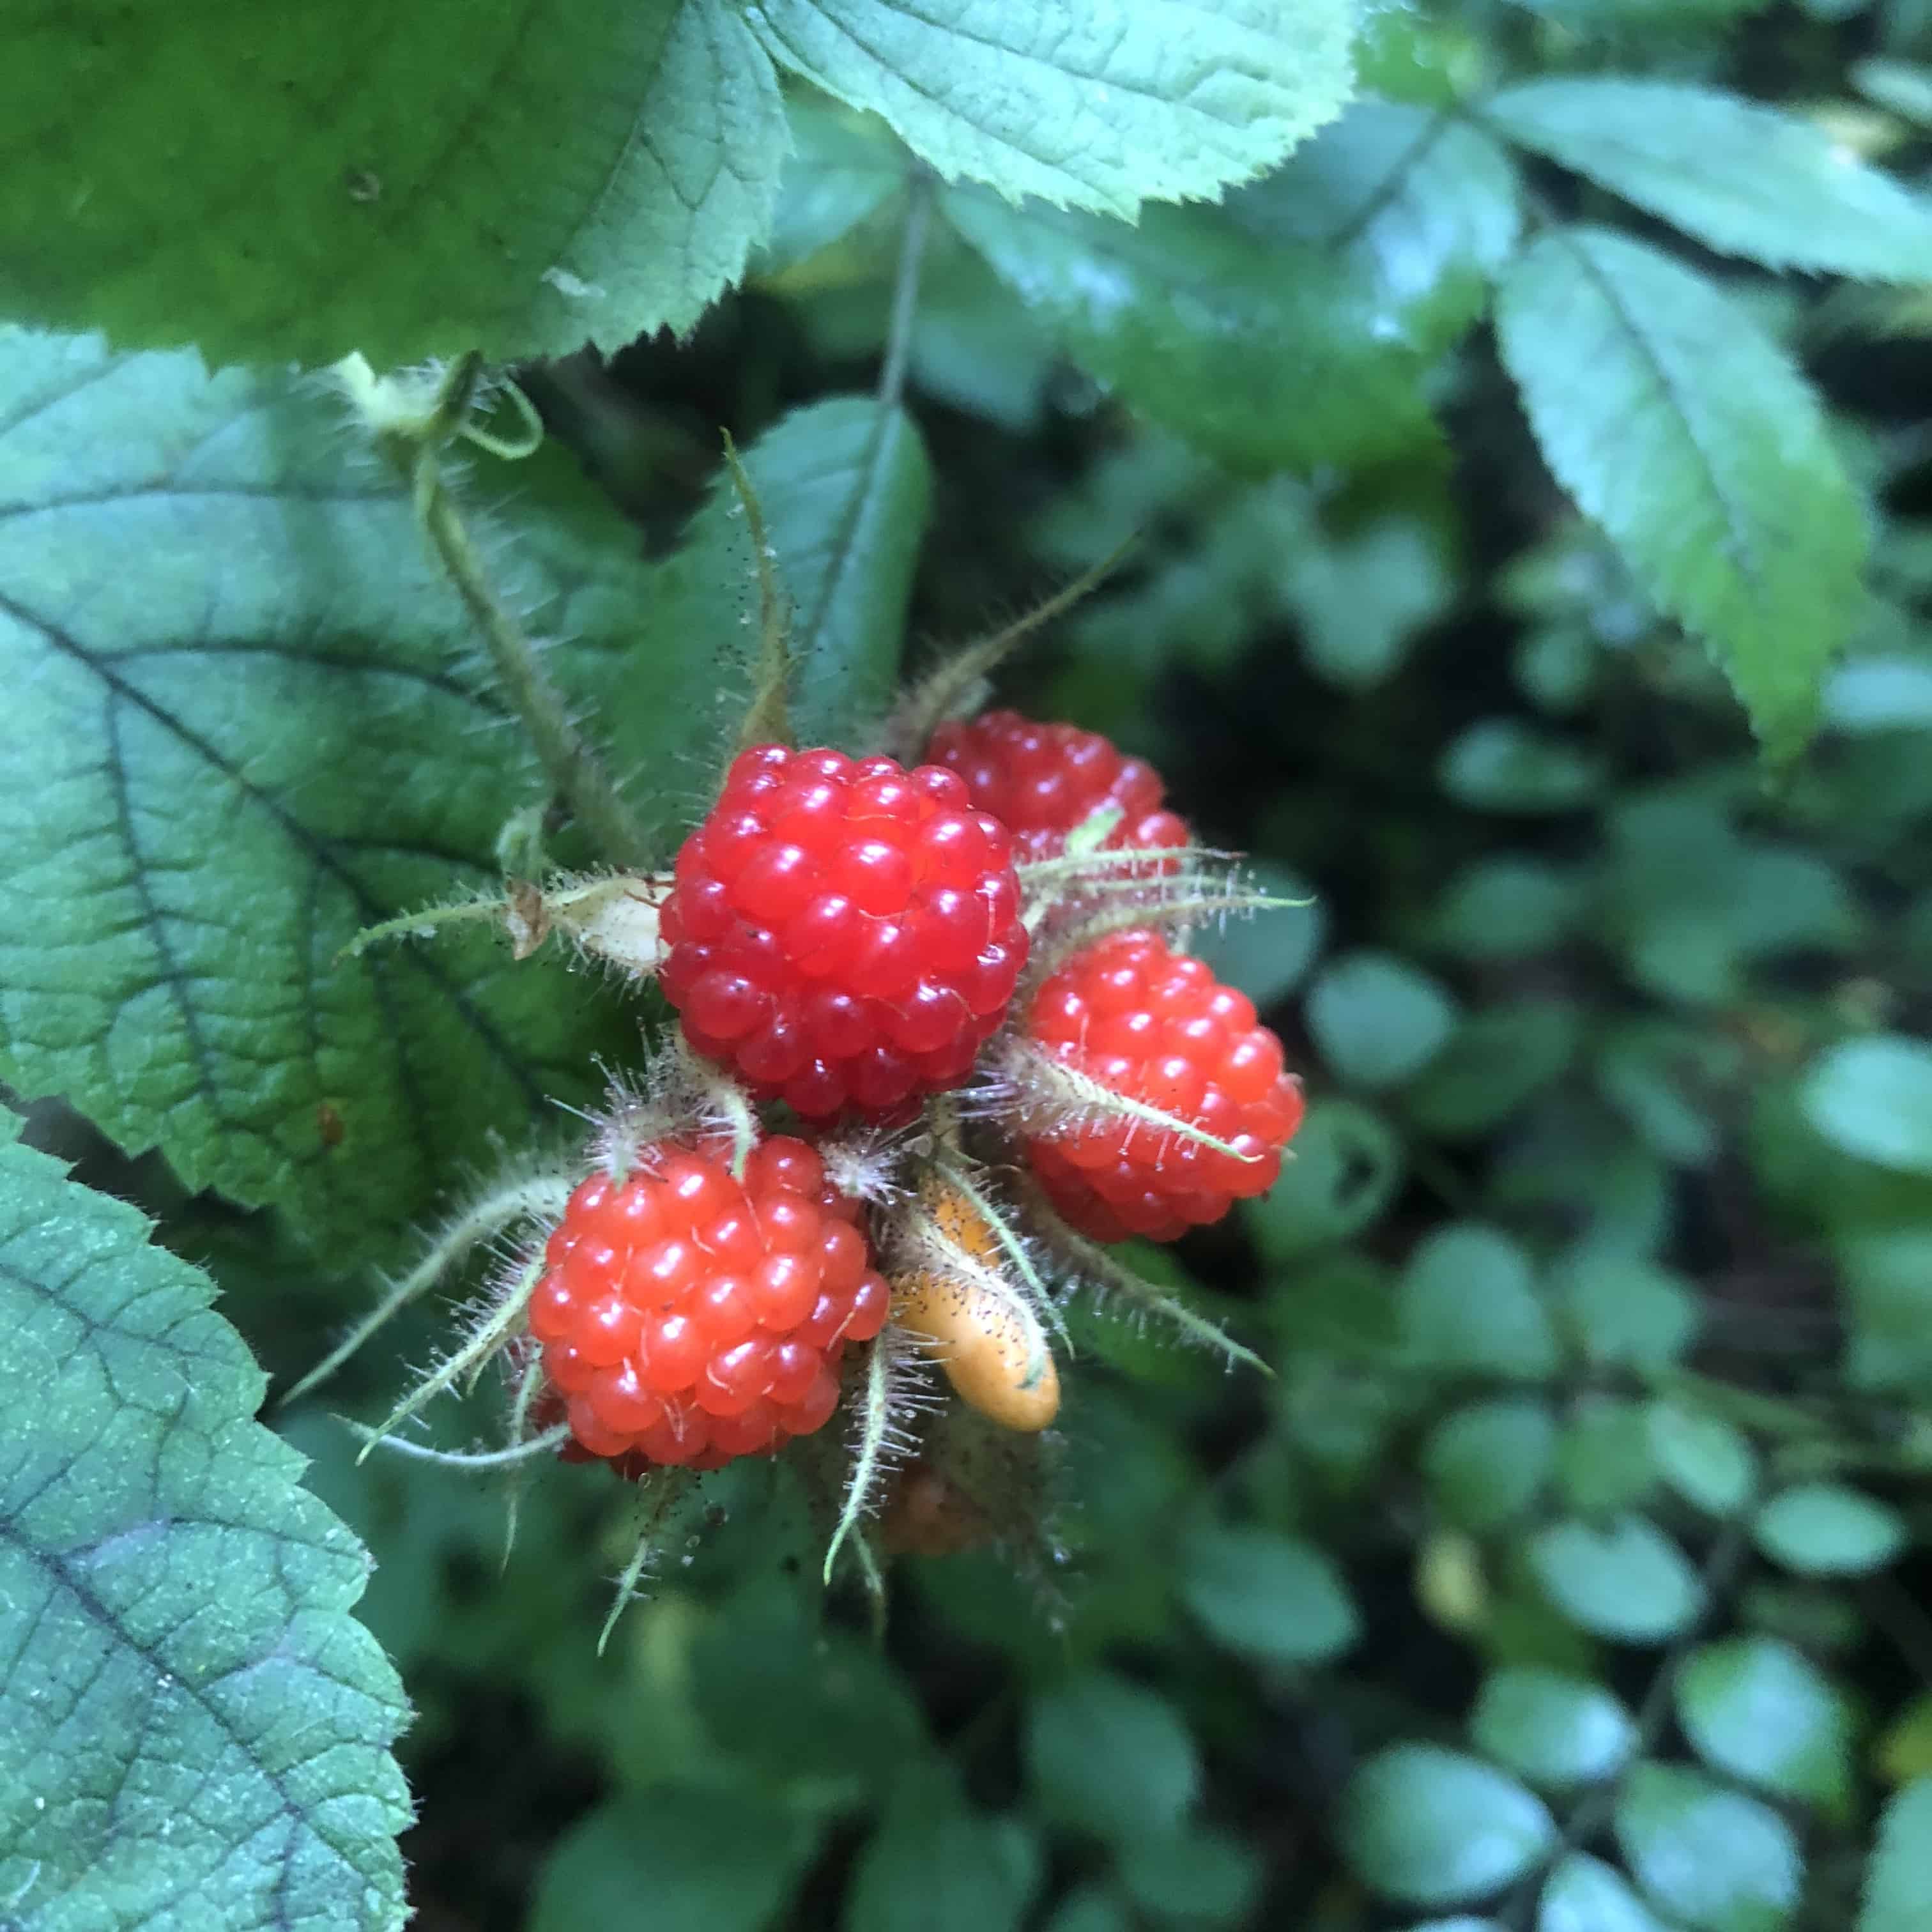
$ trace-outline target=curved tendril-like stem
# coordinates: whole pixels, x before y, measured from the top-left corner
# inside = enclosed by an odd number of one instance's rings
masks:
[[[553,1452],[567,1439],[571,1431],[568,1422],[494,1451],[454,1453],[381,1432],[349,1418],[338,1418],[365,1444],[365,1452],[379,1447],[388,1452],[453,1468],[470,1471],[490,1471],[513,1468]]]
[[[520,1448],[531,1439],[526,1434],[530,1412],[544,1379],[541,1356],[534,1354],[520,1378],[510,1416],[508,1432],[512,1449]],[[521,1496],[521,1462],[516,1463],[506,1497],[505,1538],[500,1568],[506,1570],[514,1544]],[[546,1440],[557,1433],[554,1430],[536,1439]],[[568,1423],[560,1426],[566,1438],[569,1432]]]
[[[749,1156],[758,1144],[760,1126],[749,1096],[726,1072],[698,1054],[690,1046],[680,1029],[674,1034],[674,1050],[684,1078],[706,1103],[716,1107],[728,1124],[733,1138],[730,1166],[734,1178],[742,1181]]]
[[[609,861],[620,865],[640,861],[647,850],[644,832],[598,757],[578,728],[542,668],[534,644],[493,586],[479,551],[456,506],[442,470],[440,452],[446,442],[471,432],[470,415],[484,374],[484,358],[472,350],[453,363],[430,412],[411,421],[391,416],[380,425],[376,440],[411,489],[418,521],[486,644],[500,686],[520,718],[549,778]]]
[[[452,1388],[501,1347],[522,1316],[543,1270],[540,1258],[526,1268],[469,1340],[418,1383],[365,1443],[357,1461],[365,1460],[375,1444],[422,1410],[436,1396]]]
[[[1029,1206],[1049,1229],[1052,1243],[1080,1268],[1109,1290],[1137,1306],[1174,1324],[1188,1338],[1224,1355],[1231,1363],[1241,1363],[1275,1380],[1276,1373],[1262,1358],[1229,1336],[1218,1326],[1164,1290],[1133,1272],[1099,1245],[1072,1229],[1054,1211],[1037,1187],[1028,1183]]]
[[[859,1439],[838,1522],[827,1546],[821,1573],[822,1582],[830,1586],[840,1550],[848,1537],[856,1534],[861,1520],[871,1504],[872,1492],[880,1474],[890,1426],[890,1358],[882,1338],[874,1339],[868,1359]]]
[[[639,1586],[657,1552],[656,1537],[668,1516],[689,1491],[695,1480],[692,1471],[667,1467],[652,1479],[649,1491],[633,1553],[617,1580],[614,1600],[598,1636],[597,1653],[601,1658],[623,1612],[640,1594]]]
[[[425,1292],[479,1244],[497,1236],[522,1217],[560,1215],[569,1198],[569,1185],[560,1177],[540,1175],[494,1190],[466,1208],[449,1224],[420,1262],[390,1288],[374,1310],[363,1318],[324,1358],[298,1381],[278,1401],[278,1408],[292,1403],[325,1382],[401,1310]]]
[[[867,1598],[869,1630],[875,1648],[883,1649],[886,1634],[887,1599],[884,1576],[876,1555],[862,1528],[855,1527],[852,1534],[853,1548],[859,1563]]]
[[[1071,1340],[1058,1307],[1019,1238],[991,1199],[958,1161],[941,1156],[938,1166],[949,1182],[959,1190],[990,1228],[1035,1300],[1035,1312],[1043,1316],[1064,1343],[1070,1346]]]
[[[1246,1165],[1258,1162],[1264,1156],[1246,1153],[1193,1124],[1144,1102],[1121,1095],[1087,1075],[1030,1045],[1018,1048],[1024,1083],[1034,1088],[1057,1089],[1069,1110],[1127,1118],[1178,1136]]]
[[[439,929],[449,925],[484,922],[502,923],[506,908],[503,892],[492,890],[466,900],[426,907],[412,913],[404,914],[360,929],[334,956],[333,963],[360,956],[370,946],[392,940],[428,939],[435,937]]]

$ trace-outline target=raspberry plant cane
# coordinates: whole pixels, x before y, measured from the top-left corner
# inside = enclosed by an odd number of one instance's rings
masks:
[[[1203,920],[1278,906],[1244,887],[1229,856],[1196,845],[1152,772],[1093,734],[999,712],[974,722],[989,672],[1020,640],[1087,586],[951,658],[910,692],[871,747],[794,743],[786,613],[755,494],[728,446],[727,461],[756,555],[760,638],[750,692],[713,797],[668,863],[646,864],[581,733],[550,734],[559,794],[606,853],[606,870],[554,873],[525,826],[504,848],[518,873],[501,894],[431,908],[364,933],[357,946],[484,919],[498,926],[519,960],[556,940],[587,964],[660,992],[675,1015],[669,1036],[619,1076],[582,1144],[520,1165],[454,1216],[370,1313],[295,1391],[312,1388],[401,1309],[491,1250],[496,1258],[459,1338],[364,1439],[460,1468],[520,1476],[550,1461],[599,1462],[638,1490],[640,1530],[611,1612],[614,1622],[706,1473],[747,1457],[784,1459],[823,1513],[826,1583],[848,1556],[883,1615],[875,1520],[885,1511],[892,1544],[922,1550],[992,1540],[1038,1575],[1072,1295],[1111,1300],[1265,1373],[1259,1359],[1110,1250],[1128,1234],[1168,1240],[1268,1186],[1300,1115],[1298,1092],[1250,1005],[1186,952],[1186,934]],[[404,1434],[440,1395],[475,1387],[494,1365],[508,1394],[503,1443],[459,1454]],[[469,392],[446,392],[423,436],[460,434]],[[418,489],[441,501],[419,460]]]

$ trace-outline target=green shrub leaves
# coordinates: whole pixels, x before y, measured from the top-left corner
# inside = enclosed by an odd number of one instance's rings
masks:
[[[0,1892],[10,1923],[39,1927],[344,1926],[386,1932],[404,1923],[402,1867],[394,1840],[410,1812],[389,1748],[407,1711],[394,1670],[349,1613],[368,1577],[367,1552],[298,1482],[301,1459],[252,1419],[266,1383],[235,1331],[212,1310],[207,1278],[158,1248],[134,1210],[69,1181],[56,1162],[16,1143],[10,1129],[0,1140],[0,1316],[9,1340],[0,1364]]]
[[[1541,79],[1502,91],[1485,105],[1485,116],[1514,140],[1585,175],[1716,250],[1766,264],[1882,280],[1922,281],[1932,278],[1932,207],[1800,119],[1707,88],[1659,81],[1592,77]]]
[[[1132,216],[1143,200],[1203,197],[1278,162],[1299,140],[1336,114],[1348,92],[1350,12],[1341,0],[1295,0],[1287,8],[1232,0],[1143,0],[1126,14],[1094,0],[1054,0],[1052,4],[918,7],[900,0],[757,0],[746,16],[773,56],[836,97],[881,115],[941,176],[987,181],[1006,194]]]
[[[1502,347],[1551,468],[1587,514],[1604,526],[1649,595],[1706,641],[1738,692],[1769,751],[1787,757],[1802,744],[1814,721],[1821,674],[1855,616],[1866,540],[1859,504],[1828,440],[1814,396],[1784,356],[1712,283],[1648,246],[1604,229],[1555,230],[1532,243],[1504,280],[1498,317]]]
[[[409,1],[386,11],[379,31],[358,32],[326,4],[273,9],[240,36],[219,16],[167,12],[132,32],[115,8],[88,4],[46,16],[16,47],[7,85],[9,196],[0,230],[8,315],[62,327],[104,327],[120,346],[199,344],[210,361],[326,363],[359,348],[381,369],[476,346],[497,359],[568,352],[591,340],[611,349],[660,326],[686,331],[742,267],[770,220],[786,136],[772,68],[729,0]],[[73,166],[83,154],[97,162],[76,203]]]

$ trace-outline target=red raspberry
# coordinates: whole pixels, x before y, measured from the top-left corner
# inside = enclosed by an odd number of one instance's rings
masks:
[[[771,745],[746,751],[731,765],[721,799],[679,853],[674,889],[662,909],[660,983],[695,1050],[731,1069],[759,1098],[782,1098],[806,1119],[826,1119],[848,1107],[877,1118],[912,1096],[958,1086],[1006,1012],[1028,950],[1009,833],[994,818],[973,809],[958,777],[929,765],[907,771],[885,756],[855,761],[833,750],[792,752]]]
[[[742,1183],[716,1151],[674,1142],[656,1144],[625,1179],[595,1174],[577,1187],[548,1244],[545,1270],[528,1304],[527,1325],[542,1348],[546,1388],[536,1416],[568,1419],[575,1448],[636,1474],[652,1464],[714,1468],[736,1456],[774,1449],[824,1426],[839,1399],[836,1369],[845,1341],[874,1336],[887,1317],[891,1291],[872,1263],[858,1205],[829,1186],[818,1154],[800,1140],[769,1138],[750,1156]]]
[[[1222,1217],[1234,1199],[1264,1193],[1278,1177],[1282,1148],[1299,1126],[1304,1109],[1298,1083],[1284,1074],[1281,1044],[1241,992],[1219,983],[1204,962],[1172,952],[1158,933],[1137,929],[1110,935],[1078,952],[1038,989],[1028,1018],[1028,1034],[1036,1046],[1117,1094],[1161,1109],[1259,1159],[1242,1160],[1136,1119],[1108,1115],[1045,1131],[1025,1143],[1033,1170],[1056,1209],[1071,1226],[1102,1242],[1137,1234],[1163,1240]]]
[[[927,750],[932,761],[960,775],[974,806],[999,818],[1010,829],[1021,858],[1033,861],[1059,856],[1068,835],[1101,807],[1117,807],[1123,817],[1100,850],[1186,846],[1192,834],[1183,819],[1161,806],[1166,790],[1156,772],[1142,760],[1126,758],[1105,736],[1066,724],[1038,723],[1004,709],[938,727]]]

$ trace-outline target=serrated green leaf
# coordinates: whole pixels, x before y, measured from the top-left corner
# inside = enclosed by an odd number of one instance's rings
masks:
[[[1306,998],[1308,1024],[1316,1043],[1342,1078],[1352,1084],[1372,1089],[1400,1084],[1418,1072],[1438,1052],[1454,1030],[1457,1010],[1449,994],[1432,976],[1394,955],[1364,950],[1340,955],[1326,964]]]
[[[1534,1784],[1562,1790],[1601,1780],[1616,1774],[1635,1746],[1636,1726],[1620,1700],[1597,1683],[1542,1667],[1524,1666],[1496,1670],[1486,1679],[1470,1720],[1472,1741],[1481,1750]]]
[[[1329,1661],[1352,1647],[1360,1635],[1359,1618],[1341,1574],[1328,1555],[1308,1543],[1257,1528],[1210,1527],[1191,1538],[1184,1553],[1180,1587],[1183,1599],[1212,1636],[1226,1647],[1264,1662],[1304,1665]]]
[[[1394,454],[1433,435],[1418,382],[1430,363],[1475,316],[1489,273],[1508,253],[1515,233],[1514,186],[1506,164],[1482,136],[1408,108],[1364,102],[1282,169],[1216,206],[1149,211],[1133,230],[1034,206],[1014,210],[982,194],[950,194],[945,203],[955,226],[1081,362],[1143,410],[1226,464],[1255,471]]]
[[[1516,248],[1520,224],[1516,179],[1507,153],[1475,128],[1450,116],[1400,102],[1360,98],[1282,167],[1228,196],[1228,206],[1240,225],[1270,243],[1320,249],[1343,265],[1351,281],[1372,292],[1387,316],[1400,316],[1408,344],[1426,356],[1448,346],[1482,308],[1486,280],[1500,269]]]
[[[0,1066],[22,1093],[62,1092],[130,1150],[159,1144],[187,1186],[286,1209],[297,1234],[346,1267],[422,1213],[466,1161],[494,1161],[492,1132],[518,1140],[556,1118],[548,1097],[588,1098],[591,1054],[618,1039],[599,992],[545,958],[517,965],[487,936],[337,955],[362,927],[454,893],[492,890],[503,819],[548,791],[476,665],[470,620],[426,554],[406,498],[346,440],[332,398],[284,377],[206,376],[189,356],[110,356],[93,340],[12,334],[0,358],[0,661],[11,696],[1,714]],[[582,490],[540,515],[541,458],[524,466],[528,544],[501,557],[506,594],[570,642],[550,659],[580,700],[600,694],[620,760],[648,759],[657,784],[716,730],[714,658],[682,642],[623,686],[650,578],[626,526]]]
[[[1643,1890],[1671,1918],[1699,1932],[1776,1932],[1797,1906],[1804,1863],[1798,1842],[1784,1820],[1769,1808],[1691,1770],[1672,1765],[1646,1763],[1630,1772],[1616,1809],[1615,1829],[1627,1862]]]
[[[1114,1844],[1172,1832],[1178,1826],[1197,1796],[1202,1774],[1195,1746],[1186,1724],[1172,1702],[1152,1691],[1111,1672],[1093,1672],[1055,1687],[1032,1702],[1025,1725],[1025,1759],[1030,1786],[1046,1814]]]
[[[1336,1835],[1344,1856],[1358,1880],[1381,1895],[1406,1904],[1430,1907],[1457,1904],[1492,1893],[1521,1876],[1556,1839],[1556,1827],[1545,1804],[1516,1781],[1477,1759],[1431,1744],[1406,1743],[1380,1751],[1358,1771],[1342,1797]]]
[[[0,1145],[0,1316],[9,1340],[0,1366],[0,1898],[13,1924],[153,1928],[156,1932],[303,1924],[400,1928],[406,1912],[395,1834],[409,1822],[408,1797],[388,1748],[407,1714],[400,1684],[372,1639],[349,1615],[368,1575],[368,1556],[340,1522],[298,1486],[301,1459],[252,1419],[266,1382],[236,1333],[211,1309],[213,1286],[201,1273],[148,1243],[148,1227],[133,1208],[69,1181],[56,1162],[11,1142]]]
[[[1671,1932],[1643,1904],[1618,1873],[1599,1860],[1582,1854],[1573,1854],[1557,1864],[1540,1895],[1535,1932]]]
[[[1280,1178],[1268,1195],[1242,1204],[1244,1217],[1268,1260],[1282,1262],[1352,1236],[1375,1221],[1388,1205],[1398,1189],[1405,1165],[1400,1142],[1382,1117],[1352,1101],[1330,1100],[1312,1106],[1284,1163]]]
[[[1844,1151],[1880,1166],[1910,1173],[1932,1174],[1932,1045],[1899,1035],[1879,1035],[1842,1042],[1823,1054],[1808,1069],[1798,1097],[1806,1117],[1816,1130]]]
[[[770,217],[787,136],[772,64],[729,0],[597,0],[542,6],[526,0],[413,0],[365,32],[325,4],[262,9],[240,32],[226,15],[169,11],[133,32],[116,7],[90,0],[40,16],[17,37],[0,91],[10,193],[0,212],[0,288],[8,314],[62,328],[102,328],[126,348],[198,343],[214,362],[327,363],[358,349],[381,370],[476,347],[497,361],[570,352],[590,340],[612,350],[660,326],[685,332],[742,266]]]
[[[1681,1496],[1714,1516],[1728,1516],[1743,1510],[1755,1490],[1757,1480],[1757,1459],[1748,1439],[1726,1421],[1678,1403],[1659,1401],[1648,1406],[1648,1426],[1651,1450],[1660,1475]]]
[[[896,686],[913,576],[930,508],[931,471],[918,428],[902,408],[884,409],[871,398],[840,396],[791,411],[740,455],[760,504],[777,577],[790,602],[790,644],[795,674],[790,719],[802,744],[850,743],[878,724]],[[723,476],[655,584],[650,628],[680,650],[717,652],[734,638],[748,644],[757,604],[755,560],[733,483]]]
[[[754,0],[744,10],[752,29],[778,60],[849,105],[879,113],[941,177],[987,182],[1005,194],[1132,217],[1142,202],[1203,197],[1279,163],[1299,141],[1337,113],[1349,93],[1352,9],[1342,0],[1296,0],[1287,8],[1256,0],[1139,0],[1130,13],[1101,0],[1035,0],[1022,7],[916,7],[906,0]]]
[[[1038,1881],[1040,1849],[1029,1832],[1015,1819],[990,1817],[968,1808],[939,1773],[920,1769],[900,1778],[887,1802],[878,1828],[857,1859],[842,1924],[845,1932],[898,1932],[911,1924],[926,1932],[1016,1932]]]
[[[1932,1925],[1932,1778],[1922,1778],[1899,1791],[1887,1805],[1880,1822],[1876,1843],[1866,1870],[1862,1902],[1856,1932],[1926,1932]]]
[[[1485,116],[1514,140],[1584,175],[1723,254],[1743,256],[1769,266],[1903,283],[1932,280],[1932,207],[1800,118],[1710,88],[1666,81],[1593,76],[1539,79],[1502,92],[1486,104]]]
[[[1521,390],[1533,429],[1556,478],[1612,538],[1648,594],[1706,642],[1734,686],[1770,753],[1784,758],[1800,748],[1814,727],[1823,670],[1856,620],[1867,540],[1859,502],[1827,435],[1816,397],[1786,355],[1713,284],[1682,264],[1628,237],[1600,229],[1554,230],[1532,244],[1504,278],[1498,324],[1504,358]]]
[[[1529,1258],[1520,1244],[1499,1229],[1473,1222],[1452,1224],[1437,1230],[1418,1246],[1403,1270],[1397,1294],[1402,1338],[1412,1359],[1433,1372],[1492,1375],[1534,1381],[1555,1372],[1559,1356],[1548,1314],[1534,1287]]]
[[[1832,1808],[1841,1808],[1850,1795],[1851,1722],[1846,1699],[1798,1649],[1775,1638],[1746,1635],[1702,1646],[1686,1659],[1676,1676],[1675,1694],[1679,1721],[1690,1744],[1711,1768],[1785,1796]]]
[[[1556,1436],[1554,1419],[1544,1402],[1504,1399],[1474,1404],[1444,1418],[1430,1433],[1422,1448],[1420,1464],[1440,1508],[1459,1527],[1480,1534],[1492,1532],[1528,1514],[1553,1472]]]
[[[637,1916],[639,1900],[648,1899],[652,1932],[760,1932],[784,1906],[797,1875],[812,1852],[816,1834],[812,1822],[751,1786],[719,1792],[670,1786],[609,1799],[572,1827],[556,1844],[537,1878],[527,1932],[575,1932],[588,1924],[621,1925]]]
[[[1857,1575],[1881,1568],[1893,1560],[1906,1544],[1906,1526],[1895,1510],[1858,1491],[1838,1484],[1820,1482],[1793,1485],[1773,1497],[1760,1513],[1753,1526],[1754,1539],[1764,1554],[1801,1576]]]
[[[1392,454],[1430,436],[1430,419],[1417,386],[1419,363],[1374,336],[1374,296],[1340,280],[1334,265],[1316,250],[1265,250],[1220,206],[1150,207],[1132,228],[1096,214],[1060,212],[1035,202],[1010,208],[986,191],[953,190],[944,197],[949,220],[1070,356],[1148,416],[1228,466],[1254,472]]]
[[[1697,1574],[1676,1544],[1646,1517],[1627,1514],[1602,1528],[1573,1519],[1550,1524],[1529,1538],[1524,1551],[1532,1571],[1550,1602],[1578,1628],[1611,1641],[1639,1645],[1660,1644],[1688,1627],[1702,1607],[1705,1592]]]

